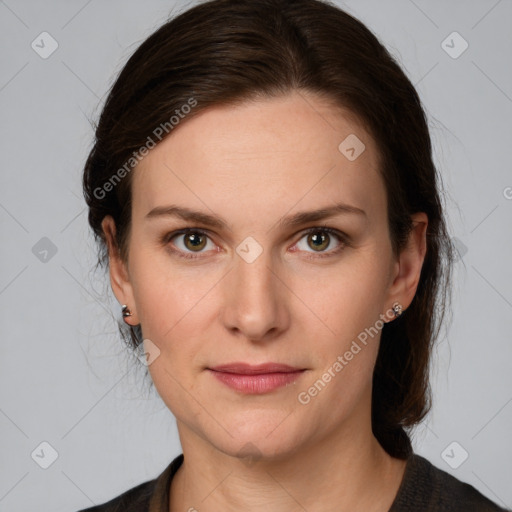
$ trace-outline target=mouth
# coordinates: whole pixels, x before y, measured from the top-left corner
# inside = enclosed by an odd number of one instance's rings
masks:
[[[243,393],[250,394],[263,394],[293,383],[307,370],[278,363],[268,363],[257,365],[252,365],[245,363],[231,363],[208,368],[208,371],[218,380],[230,388]]]

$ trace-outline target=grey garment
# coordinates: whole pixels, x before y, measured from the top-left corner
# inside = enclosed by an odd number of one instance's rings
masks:
[[[512,512],[512,509],[505,509],[498,506],[472,486],[457,479],[448,473],[436,467],[426,459],[419,455],[412,453],[408,458],[402,482],[392,505],[388,512]],[[158,477],[130,489],[107,503],[79,511],[80,512],[169,512],[169,491],[172,478],[183,462],[183,454],[179,454]]]
[[[510,509],[503,509],[490,500],[469,484],[461,481],[430,463],[426,458],[413,453],[408,460],[402,482],[394,501],[388,512],[510,512]]]

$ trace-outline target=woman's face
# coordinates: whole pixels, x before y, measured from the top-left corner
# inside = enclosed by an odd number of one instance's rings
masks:
[[[118,300],[132,309],[131,325],[141,323],[149,358],[149,370],[157,390],[177,420],[182,444],[203,442],[233,456],[242,452],[277,457],[339,435],[354,435],[370,428],[371,383],[383,322],[392,320],[390,308],[396,300],[406,307],[414,295],[423,255],[412,250],[401,263],[393,258],[388,230],[385,189],[378,171],[378,155],[375,143],[357,121],[312,95],[301,92],[279,98],[207,110],[175,127],[173,134],[154,148],[133,171],[132,221],[126,273],[118,260],[111,260],[111,281]],[[267,367],[262,376],[237,375],[243,370],[213,371],[217,367],[241,362],[251,366],[273,363],[288,365],[298,371],[286,374]],[[187,227],[189,236],[177,233]]]

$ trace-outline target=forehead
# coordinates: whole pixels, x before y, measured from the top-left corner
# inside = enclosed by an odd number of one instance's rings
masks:
[[[375,142],[354,115],[312,94],[297,92],[283,97],[247,102],[243,104],[211,107],[190,118],[184,120],[137,165],[133,178],[133,207],[141,216],[154,208],[171,202],[237,216],[243,222],[243,213],[251,210],[253,219],[267,217],[285,210],[324,206],[341,200],[377,214],[385,207],[385,191],[378,169],[379,157]]]

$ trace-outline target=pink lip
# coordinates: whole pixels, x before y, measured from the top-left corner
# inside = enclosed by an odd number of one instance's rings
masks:
[[[228,386],[235,390],[250,394],[259,394],[268,392],[291,383],[297,379],[305,370],[277,363],[270,363],[258,365],[251,365],[244,363],[232,363],[207,369],[219,380]]]
[[[216,366],[208,369],[215,371],[238,374],[251,375],[274,373],[287,373],[300,371],[300,368],[293,367],[288,365],[276,363],[266,363],[258,365],[252,365],[241,362],[237,362]]]

